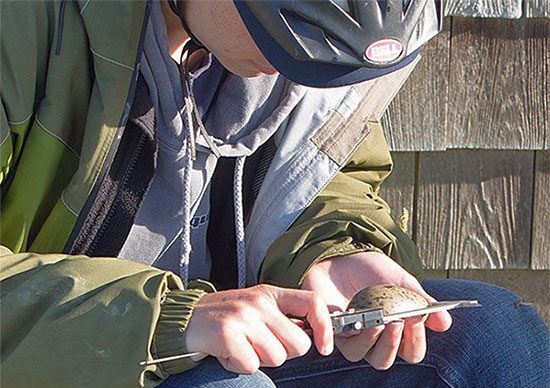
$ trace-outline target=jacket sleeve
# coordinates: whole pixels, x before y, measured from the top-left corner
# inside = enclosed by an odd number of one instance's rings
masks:
[[[178,361],[145,367],[139,365],[139,361],[185,352],[185,329],[195,303],[208,291],[214,290],[207,283],[199,282],[190,284],[190,289],[184,290],[179,279],[171,273],[136,263],[114,258],[91,258],[84,256],[69,256],[58,254],[41,255],[30,253],[12,254],[8,248],[0,247],[1,323],[1,341],[2,369],[0,385],[8,387],[23,386],[44,386],[67,387],[85,386],[100,387],[156,386],[170,374],[181,372],[195,365],[191,360]]]
[[[422,277],[422,268],[414,243],[399,227],[391,216],[389,207],[379,195],[380,185],[390,173],[392,168],[391,156],[380,125],[376,123],[364,142],[360,145],[346,165],[285,233],[280,236],[270,247],[260,272],[260,281],[287,287],[299,287],[308,269],[314,264],[326,258],[359,252],[376,251],[386,254],[399,263],[415,276]]]

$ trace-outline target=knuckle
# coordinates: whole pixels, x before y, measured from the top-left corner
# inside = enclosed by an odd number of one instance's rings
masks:
[[[239,330],[239,326],[238,322],[234,319],[227,318],[220,322],[219,333],[221,337],[222,342],[226,345],[229,343],[233,342],[236,335]]]
[[[257,303],[261,302],[263,299],[264,298],[263,293],[259,292],[257,292],[249,296],[249,302],[256,304]]]
[[[319,294],[315,293],[312,292],[311,299],[311,305],[313,309],[319,310],[323,309],[325,306],[325,304],[323,299]]]
[[[262,308],[262,307],[266,307],[268,303],[266,296],[266,294],[262,292],[259,292],[252,294],[247,298],[247,302],[249,305]]]
[[[264,293],[268,293],[272,287],[266,284],[259,284],[253,287],[257,292]]]
[[[253,308],[249,305],[246,303],[240,303],[235,306],[233,310],[233,314],[235,318],[241,320],[241,321],[250,317],[252,313]]]
[[[273,294],[273,286],[265,284],[260,284],[255,286],[254,287],[254,291],[253,295],[260,297],[263,301],[269,297]]]

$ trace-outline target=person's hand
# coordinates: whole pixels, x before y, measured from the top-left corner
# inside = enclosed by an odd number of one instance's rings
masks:
[[[286,360],[304,355],[311,346],[311,340],[306,333],[286,315],[305,317],[313,330],[315,345],[320,353],[326,355],[332,353],[334,345],[333,331],[328,309],[322,298],[313,292],[309,291],[289,289],[266,285],[259,285],[250,288],[224,291],[204,295],[195,306],[186,330],[186,347],[189,352],[201,352],[206,354],[196,360],[211,355],[217,358],[225,369],[237,373],[251,374],[261,366],[275,367],[283,364]]]
[[[381,284],[391,284],[412,290],[418,293],[430,303],[437,301],[426,293],[416,279],[390,258],[383,254],[372,252],[366,252],[328,259],[314,265],[307,273],[301,286],[302,289],[318,292],[325,300],[331,311],[341,310],[345,311],[349,302],[355,293],[366,287]],[[426,345],[425,326],[435,331],[444,331],[448,329],[452,322],[450,315],[446,312],[430,314],[426,321],[421,317],[407,318],[404,323],[396,322],[340,336],[335,339],[335,343],[344,357],[353,362],[364,359],[375,368],[379,370],[386,370],[393,364],[397,355],[404,360],[410,363],[418,363],[424,358],[426,351]]]

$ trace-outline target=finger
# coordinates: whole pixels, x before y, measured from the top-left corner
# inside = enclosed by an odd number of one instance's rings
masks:
[[[319,352],[324,355],[328,355],[333,352],[334,344],[334,334],[328,309],[322,298],[313,292],[300,290],[278,289],[277,302],[282,313],[305,317],[313,331],[315,344]]]
[[[260,361],[260,366],[273,367],[277,367],[283,364],[287,358],[287,353],[285,348],[278,339],[266,325],[262,323],[257,323],[247,331],[247,336],[248,340]]]
[[[446,331],[451,327],[452,323],[452,319],[449,313],[445,311],[445,312],[434,313],[429,315],[428,319],[426,321],[426,326],[435,331],[442,332]]]
[[[363,330],[353,336],[337,336],[335,339],[336,344],[341,353],[348,361],[355,362],[364,359],[367,353],[374,345],[377,341],[379,337],[384,330],[384,326],[377,326]]]
[[[425,329],[422,317],[414,317],[405,320],[402,339],[398,354],[404,361],[414,364],[419,363],[425,357],[426,351],[426,340]]]
[[[285,349],[287,354],[287,360],[305,355],[311,346],[311,338],[298,325],[282,314],[273,314],[270,320],[266,324],[270,331],[274,334]]]
[[[224,354],[217,357],[220,363],[226,370],[239,374],[251,374],[256,372],[260,366],[260,361],[255,351],[249,341],[244,337],[240,338],[233,338],[233,340],[227,344],[227,354]]]
[[[441,311],[443,312],[433,313],[429,315],[426,321],[426,326],[432,330],[440,332],[445,331],[449,329],[452,323],[452,319],[450,315],[447,311]],[[437,300],[427,293],[416,279],[415,277],[409,276],[403,280],[402,286],[410,289],[416,292],[426,299],[430,304],[438,302]]]
[[[384,331],[383,331],[374,347],[366,354],[365,359],[377,370],[388,370],[394,362],[398,352],[404,325],[403,322],[394,322],[387,325]]]

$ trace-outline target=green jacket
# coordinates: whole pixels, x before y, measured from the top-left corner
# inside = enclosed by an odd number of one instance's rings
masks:
[[[178,277],[169,272],[116,258],[94,258],[61,254],[71,234],[80,228],[78,220],[86,211],[86,204],[93,200],[94,187],[103,177],[116,152],[131,103],[137,73],[135,69],[148,10],[146,1],[110,2],[36,2],[2,1],[0,5],[1,25],[0,179],[2,183],[0,268],[1,294],[1,383],[6,386],[155,386],[170,374],[181,372],[193,366],[192,361],[177,361],[141,368],[138,361],[185,352],[185,329],[194,305],[204,293],[215,291],[208,282],[193,281],[185,291]],[[260,281],[297,288],[308,268],[323,258],[361,251],[376,250],[384,252],[418,275],[421,269],[413,243],[392,220],[388,206],[378,196],[379,186],[392,169],[391,159],[379,125],[371,123],[371,132],[341,171],[294,223],[270,248],[261,270]]]

